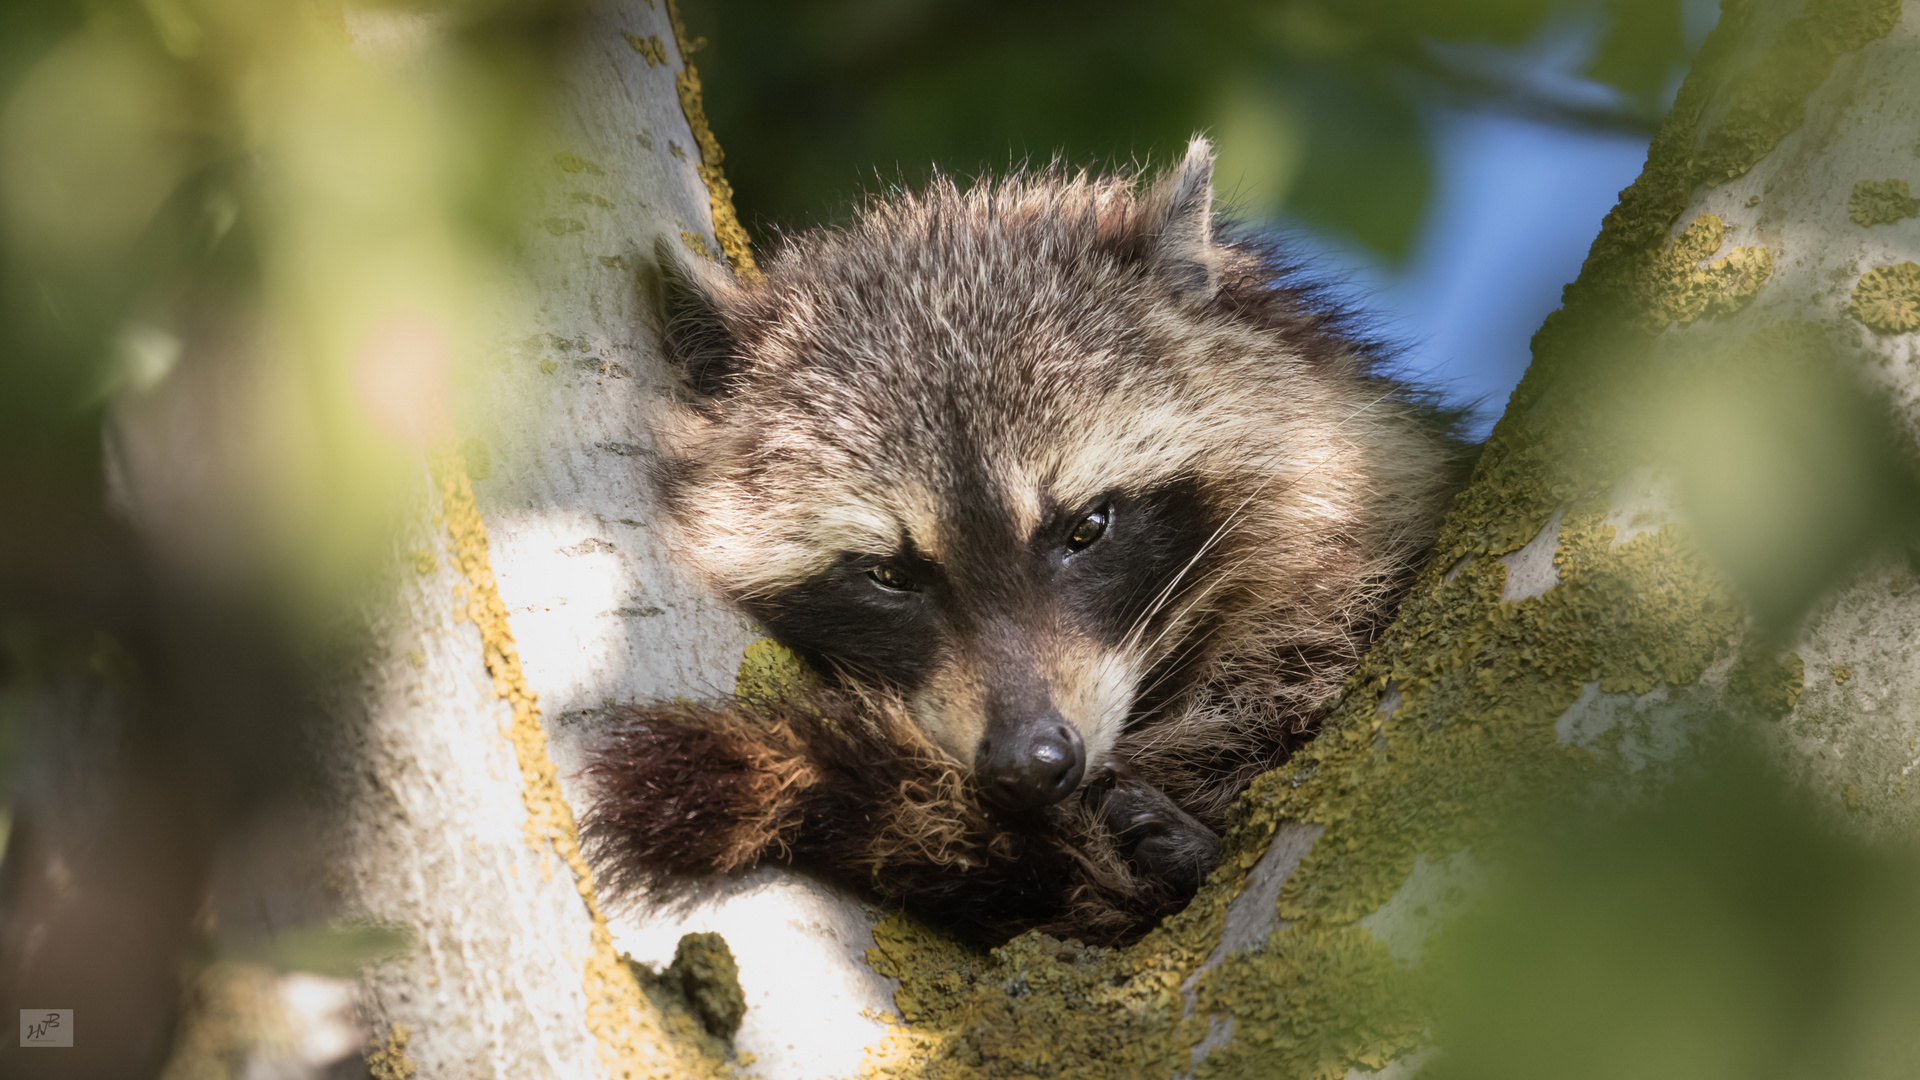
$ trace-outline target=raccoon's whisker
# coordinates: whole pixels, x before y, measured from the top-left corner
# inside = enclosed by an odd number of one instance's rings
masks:
[[[1162,657],[1154,666],[1157,673],[1151,681],[1136,690],[1136,698],[1148,697],[1162,685],[1176,676],[1185,661],[1206,644],[1208,637],[1200,633],[1200,626],[1197,620],[1184,626],[1179,637],[1171,643]]]
[[[1144,651],[1150,653],[1158,650],[1167,633],[1178,628],[1181,634],[1169,649],[1169,655],[1153,665],[1161,672],[1151,683],[1134,691],[1136,698],[1145,697],[1172,675],[1185,655],[1202,643],[1198,640],[1187,643],[1198,631],[1198,622],[1188,616],[1206,613],[1213,609],[1197,607],[1221,582],[1231,580],[1252,556],[1248,556],[1216,570],[1211,579],[1167,625]],[[1164,703],[1132,719],[1136,723],[1164,707]],[[1295,538],[1329,530],[1299,530],[1288,538]],[[1309,663],[1304,665],[1309,675],[1318,674]],[[1299,628],[1288,627],[1298,632]]]
[[[1199,634],[1203,620],[1184,618],[1191,613],[1192,604],[1188,610],[1183,610],[1156,638],[1151,649],[1161,654],[1153,666],[1164,671],[1178,664],[1185,654],[1184,650],[1189,651],[1200,643]],[[1178,635],[1162,649],[1160,647],[1167,634],[1177,630]],[[1164,675],[1156,678],[1156,682],[1140,692],[1144,694],[1161,679]],[[1203,608],[1198,613],[1202,615],[1211,612],[1214,608]]]
[[[1222,568],[1206,586],[1198,592],[1182,610],[1170,620],[1144,652],[1151,653],[1159,650],[1167,634],[1177,630],[1179,635],[1167,647],[1163,656],[1152,665],[1159,671],[1152,682],[1134,691],[1136,699],[1149,695],[1176,672],[1186,656],[1205,642],[1205,637],[1200,635],[1202,620],[1194,616],[1203,616],[1220,609],[1213,606],[1199,606],[1220,583],[1229,579],[1245,560]]]
[[[1238,525],[1247,506],[1262,495],[1280,474],[1276,472],[1265,478],[1227,514],[1223,521],[1161,589],[1137,618],[1123,639],[1122,648],[1129,651],[1137,647],[1139,638],[1152,618],[1160,612],[1192,568]],[[1292,477],[1274,494],[1282,494],[1304,481],[1322,468],[1338,459],[1339,455],[1330,456]],[[1383,392],[1343,417],[1332,426],[1336,431],[1388,398],[1391,394]],[[1300,533],[1280,539],[1294,539],[1318,530],[1304,530]]]
[[[1166,634],[1176,629],[1184,636],[1191,633],[1196,626],[1196,622],[1187,620],[1186,616],[1210,593],[1216,582],[1221,579],[1218,576],[1189,600],[1185,606],[1165,623],[1152,642],[1141,648],[1137,640],[1128,644],[1129,651],[1144,655],[1150,655],[1158,649]]]
[[[1135,691],[1136,699],[1146,697],[1173,676],[1182,662],[1205,642],[1205,638],[1197,635],[1197,624],[1188,624],[1183,630],[1181,638],[1175,642],[1175,648],[1154,667],[1159,671],[1151,682]],[[1162,702],[1146,713],[1142,713],[1136,720],[1158,711],[1167,703]]]
[[[1182,580],[1232,526],[1235,518],[1248,501],[1244,500],[1214,531],[1185,563],[1159,591],[1140,616],[1136,618],[1127,636],[1123,640],[1123,648],[1131,649],[1137,642],[1137,635],[1144,631],[1145,625],[1164,605]]]
[[[1175,589],[1193,568],[1236,524],[1240,513],[1258,491],[1237,506],[1159,592],[1151,603],[1134,621],[1123,641],[1122,648],[1131,652],[1138,644],[1139,636],[1144,633],[1149,622],[1171,599]]]
[[[1146,625],[1161,609],[1181,582],[1197,563],[1237,526],[1247,506],[1262,495],[1280,474],[1276,472],[1263,479],[1226,516],[1221,523],[1159,592],[1156,597],[1136,620],[1123,642],[1123,648],[1132,649]],[[1293,476],[1274,494],[1283,494],[1316,473],[1321,468],[1335,461],[1339,455],[1330,456]],[[1389,394],[1384,392],[1359,407],[1333,425],[1336,431],[1388,398]]]
[[[1157,649],[1160,642],[1172,628],[1186,623],[1186,616],[1220,584],[1230,579],[1231,575],[1250,560],[1252,555],[1243,556],[1229,566],[1221,569],[1192,600],[1163,627],[1152,643],[1148,645],[1144,651],[1150,653]]]

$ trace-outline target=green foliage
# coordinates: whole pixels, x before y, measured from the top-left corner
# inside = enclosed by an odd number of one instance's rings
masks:
[[[738,1029],[747,1006],[738,978],[737,964],[723,937],[715,932],[685,934],[677,944],[674,959],[666,974],[679,985],[693,1011],[712,1035],[729,1039]]]
[[[1901,421],[1887,400],[1868,392],[1821,326],[1786,321],[1731,340],[1706,338],[1693,350],[1675,348],[1667,359],[1675,373],[1645,375],[1640,390],[1652,407],[1657,443],[1675,467],[1692,525],[1766,632],[1783,639],[1822,594],[1846,580],[1864,561],[1916,534],[1920,524],[1920,486],[1905,447]]]
[[[524,150],[544,123],[545,93],[575,4],[535,0],[440,5],[447,39],[428,65],[403,77],[352,51],[340,3],[103,0],[88,4],[25,0],[0,6],[0,356],[0,508],[0,588],[13,572],[52,595],[52,583],[100,577],[99,546],[114,543],[120,525],[106,518],[101,428],[106,404],[151,401],[218,362],[209,341],[270,340],[280,381],[221,375],[237,405],[200,421],[228,456],[203,484],[230,484],[236,520],[205,521],[251,557],[226,559],[226,571],[287,604],[331,609],[384,549],[395,481],[412,467],[366,397],[436,399],[437,385],[370,392],[354,374],[355,358],[378,346],[424,355],[403,333],[428,318],[456,361],[470,352],[458,329],[476,322],[466,309],[492,303],[473,282],[519,238],[532,163]],[[278,419],[251,430],[243,421],[268,414]]]
[[[1920,929],[1911,917],[1920,901],[1920,864],[1914,851],[1871,846],[1833,825],[1831,809],[1797,793],[1750,754],[1719,747],[1714,762],[1654,800],[1596,823],[1589,811],[1537,833],[1529,855],[1512,858],[1483,904],[1440,935],[1434,955],[1444,992],[1434,1036],[1445,1049],[1421,1076],[1486,1080],[1550,1075],[1576,1080],[1633,1076],[1739,1080],[1815,1076],[1861,1080],[1914,1076],[1920,1069]]]
[[[1586,73],[1591,77],[1632,94],[1649,98],[1660,93],[1676,66],[1686,60],[1680,6],[1667,0],[1607,0],[1606,7],[1611,23]]]
[[[1211,130],[1222,151],[1221,178],[1243,208],[1257,214],[1283,209],[1395,258],[1407,253],[1431,189],[1426,107],[1437,100],[1521,110],[1576,124],[1652,129],[1673,74],[1685,63],[1679,0],[1364,0],[1290,0],[1193,5],[1069,2],[1035,5],[928,0],[689,0],[684,15],[713,45],[700,56],[710,118],[728,153],[728,168],[745,221],[761,232],[835,218],[849,196],[877,184],[918,183],[930,163],[961,176],[1061,153],[1073,164],[1169,159],[1195,130]],[[1621,92],[1614,106],[1596,108],[1556,99],[1501,72],[1510,50],[1546,32],[1584,29],[1599,42],[1588,74]]]
[[[308,924],[265,937],[216,940],[216,953],[220,959],[258,964],[280,971],[302,971],[339,977],[355,977],[368,965],[403,958],[412,946],[411,935],[403,928],[364,922],[341,922]]]

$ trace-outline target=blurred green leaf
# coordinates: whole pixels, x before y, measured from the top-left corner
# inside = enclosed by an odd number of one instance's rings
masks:
[[[1679,374],[1653,382],[1665,459],[1673,463],[1691,523],[1721,568],[1743,595],[1766,631],[1783,636],[1817,598],[1877,552],[1906,541],[1920,521],[1920,485],[1913,474],[1911,444],[1884,400],[1864,390],[1848,362],[1815,324],[1788,322],[1735,338],[1703,336],[1696,354],[1672,365]]]
[[[411,936],[404,928],[369,923],[333,922],[301,927],[265,938],[217,940],[216,951],[221,959],[261,964],[282,971],[301,971],[341,977],[352,976],[369,964],[399,958],[411,948]]]
[[[1305,220],[1347,235],[1392,260],[1407,256],[1424,214],[1431,187],[1431,150],[1427,131],[1414,104],[1396,90],[1394,73],[1382,64],[1369,70],[1349,65],[1316,73],[1295,82],[1299,113],[1306,119],[1307,131],[1303,168],[1287,196],[1286,209]]]
[[[1670,0],[1608,0],[1605,8],[1609,26],[1586,73],[1590,77],[1636,96],[1650,96],[1663,90],[1678,65],[1686,59],[1680,6]]]
[[[1531,40],[1551,26],[1601,23],[1614,0],[1359,0],[1237,0],[1202,6],[1072,0],[1047,5],[941,0],[883,3],[876,0],[689,0],[682,8],[692,30],[713,43],[698,55],[708,109],[745,222],[761,234],[838,218],[850,198],[877,185],[922,183],[930,165],[964,177],[1059,153],[1075,164],[1168,161],[1197,129],[1218,134],[1227,191],[1256,213],[1295,212],[1393,259],[1407,252],[1429,196],[1429,111],[1434,104],[1515,108],[1569,123],[1641,128],[1658,116],[1641,101],[1611,108],[1538,97],[1529,83],[1472,65]],[[1659,88],[1685,59],[1678,48],[1679,0],[1629,0],[1610,25],[1639,82]],[[1438,43],[1476,46],[1444,61],[1428,47]]]
[[[1842,800],[1795,789],[1751,753],[1720,746],[1702,755],[1692,774],[1658,798],[1595,824],[1590,806],[1538,833],[1528,855],[1511,858],[1483,903],[1435,942],[1433,978],[1441,1018],[1434,1037],[1446,1050],[1421,1074],[1439,1080],[1675,1078],[1683,1080],[1758,1080],[1817,1077],[1839,1080],[1892,1080],[1920,1074],[1920,923],[1920,859],[1913,850],[1872,845],[1834,824]]]

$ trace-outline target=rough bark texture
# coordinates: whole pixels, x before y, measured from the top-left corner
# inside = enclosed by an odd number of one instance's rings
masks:
[[[607,5],[585,20],[560,89],[551,145],[528,149],[547,166],[544,206],[526,227],[518,307],[500,313],[491,360],[463,384],[456,414],[462,451],[436,460],[419,534],[401,544],[415,573],[400,584],[395,604],[374,616],[381,653],[347,710],[359,766],[344,778],[348,823],[337,844],[347,910],[412,929],[412,955],[368,976],[376,1033],[407,1032],[398,1053],[427,1076],[671,1076],[722,1068],[709,1047],[645,998],[601,914],[558,783],[568,774],[567,738],[604,703],[730,691],[747,627],[677,578],[647,530],[651,515],[639,466],[651,450],[645,412],[663,388],[639,277],[658,241],[719,254],[700,143],[682,103],[688,77],[669,12],[648,2]],[[735,944],[750,1002],[765,958]],[[737,1045],[752,1053],[760,1027],[748,1027]],[[636,943],[641,958],[664,966],[667,957]],[[388,26],[365,23],[369,41]]]
[[[766,872],[662,909],[617,913],[609,929],[574,839],[576,743],[613,704],[729,694],[751,627],[677,575],[656,537],[642,467],[653,451],[647,416],[666,386],[642,276],[661,242],[752,269],[730,217],[715,144],[698,114],[698,80],[684,60],[670,4],[609,3],[586,18],[559,91],[551,145],[528,149],[545,167],[545,203],[525,230],[519,307],[501,313],[489,361],[461,385],[456,417],[462,451],[436,460],[418,534],[400,543],[412,573],[375,622],[381,653],[346,713],[358,740],[344,792],[350,822],[338,845],[349,910],[413,929],[411,957],[375,970],[367,980],[378,1033],[408,1029],[402,1053],[426,1076],[619,1076],[704,1074],[724,1067],[711,1042],[648,1001],[617,953],[665,969],[683,932],[721,930],[737,959],[748,1011],[732,1045],[761,1077],[848,1075],[884,1029],[860,1012],[885,1008],[888,986],[858,963],[872,920],[857,903],[804,880]]]
[[[896,917],[872,924],[858,906],[782,874],[717,886],[672,918],[650,912],[623,934],[641,958],[663,965],[678,929],[721,929],[738,952],[750,1006],[739,1040],[760,1075],[848,1075],[862,1063],[924,1076],[1409,1075],[1425,1062],[1431,1022],[1412,987],[1428,932],[1461,910],[1479,876],[1475,856],[1539,793],[1631,774],[1687,745],[1703,716],[1733,699],[1788,717],[1771,730],[1782,753],[1873,828],[1900,831],[1912,821],[1912,587],[1900,567],[1874,565],[1822,604],[1790,651],[1756,643],[1745,613],[1675,509],[1687,478],[1651,407],[1737,358],[1806,360],[1860,372],[1911,416],[1910,338],[1867,328],[1892,316],[1853,300],[1861,276],[1911,254],[1920,220],[1861,226],[1847,211],[1857,181],[1899,178],[1911,166],[1916,62],[1920,17],[1884,0],[1818,0],[1810,5],[1731,3],[1651,151],[1647,169],[1608,219],[1580,279],[1535,341],[1535,361],[1399,622],[1351,680],[1322,737],[1292,764],[1258,782],[1235,813],[1223,868],[1190,908],[1129,950],[1096,950],[1029,935],[983,958]],[[645,501],[628,461],[647,446],[641,413],[658,386],[631,296],[645,225],[607,226],[632,194],[586,181],[669,163],[673,117],[643,120],[651,152],[583,90],[570,179],[591,198],[554,206],[559,223],[531,254],[544,312],[502,335],[512,346],[476,392],[494,470],[478,489],[506,613],[566,764],[570,738],[610,703],[723,690],[747,630],[672,580],[647,542]],[[469,1018],[526,1014],[540,1000],[585,1069],[578,998],[557,955],[581,956],[591,935],[558,865],[550,884],[512,831],[518,778],[491,731],[506,711],[452,677],[434,705],[466,695],[476,731],[423,736],[379,770],[418,823],[384,850],[423,868],[404,903],[367,875],[366,904],[432,930],[424,953],[377,981],[387,1018],[417,1024],[410,1049],[515,1073],[533,1051]],[[482,865],[471,850],[492,851],[491,868],[457,892],[553,905],[545,927],[575,926],[547,947],[546,998],[499,981],[513,934],[482,941],[473,929],[514,924],[508,909],[483,919],[435,917],[448,867]],[[473,636],[432,611],[460,581],[447,570],[421,584],[413,620],[450,642]],[[885,984],[848,961],[873,939],[872,970],[899,981],[893,1038],[877,1040],[873,1003]],[[495,826],[448,844],[482,814],[432,825],[433,805],[483,805],[490,789]],[[474,762],[406,771],[404,760],[471,746]],[[684,186],[679,221],[701,222],[703,190]],[[607,49],[637,77],[618,33],[656,30],[606,26]],[[469,797],[436,799],[454,775],[479,785]],[[395,689],[443,663],[410,670],[394,659]],[[456,958],[437,983],[419,956]],[[774,981],[799,969],[806,987]]]
[[[1910,442],[1915,413],[1913,286],[1897,267],[1920,250],[1920,223],[1887,179],[1919,179],[1920,12],[1891,0],[1729,0],[1640,177],[1605,224],[1579,280],[1535,340],[1535,361],[1398,621],[1354,675],[1317,742],[1256,784],[1233,813],[1221,868],[1192,905],[1134,947],[1105,951],[1029,934],[985,956],[805,879],[768,870],[608,920],[574,839],[576,744],[614,705],[728,692],[752,629],[676,576],[654,536],[639,465],[652,450],[646,417],[664,387],[640,275],[658,241],[727,256],[749,273],[669,5],[639,0],[598,9],[566,68],[552,145],[526,148],[547,170],[546,203],[526,226],[522,277],[493,329],[498,345],[459,389],[459,445],[422,470],[416,531],[395,541],[392,598],[369,616],[375,655],[332,703],[350,742],[322,876],[338,910],[409,928],[413,950],[365,977],[377,1076],[680,1076],[739,1070],[770,1078],[850,1075],[866,1068],[927,1077],[1408,1076],[1426,1060],[1431,1020],[1413,986],[1428,933],[1461,909],[1478,876],[1476,860],[1538,793],[1618,779],[1672,754],[1698,731],[1696,718],[1733,699],[1785,718],[1767,729],[1779,754],[1873,831],[1910,835],[1920,799],[1906,784],[1920,734],[1919,587],[1907,567],[1874,563],[1823,600],[1787,649],[1759,641],[1694,533],[1726,549],[1739,524],[1678,525],[1677,490],[1689,483],[1649,406],[1704,377],[1740,385],[1740,363],[1836,367],[1886,393]],[[620,953],[664,969],[684,931],[725,935],[748,1003],[733,1065],[687,1013],[664,1009]],[[370,15],[350,26],[366,50],[401,56],[432,28]],[[1779,497],[1813,506],[1827,477],[1796,474]]]
[[[1616,784],[1696,742],[1713,712],[1785,716],[1764,731],[1785,758],[1871,830],[1911,835],[1916,705],[1913,579],[1906,567],[1875,561],[1820,603],[1787,649],[1761,636],[1717,567],[1751,578],[1804,549],[1777,537],[1836,512],[1828,493],[1888,446],[1809,465],[1820,449],[1766,423],[1814,407],[1830,374],[1883,391],[1910,446],[1916,396],[1902,278],[1884,274],[1863,305],[1855,286],[1871,268],[1899,264],[1920,248],[1920,220],[1858,224],[1904,208],[1899,190],[1855,197],[1856,183],[1912,176],[1920,75],[1920,9],[1890,0],[1735,3],[1729,1],[1636,181],[1608,218],[1579,279],[1534,341],[1534,360],[1398,621],[1351,679],[1321,737],[1290,764],[1258,780],[1236,812],[1222,869],[1191,907],[1137,947],[1108,954],[1022,938],[985,961],[956,953],[924,930],[895,921],[878,928],[880,969],[903,978],[898,998],[915,1040],[903,1057],[925,1076],[1318,1076],[1407,1075],[1427,1060],[1432,1021],[1417,986],[1423,943],[1472,897],[1481,858],[1542,794]],[[1756,458],[1781,468],[1778,515],[1680,523],[1678,489],[1709,489],[1700,517],[1713,516],[1714,464],[1748,468]],[[1807,386],[1782,411],[1750,387]],[[1732,402],[1673,417],[1666,402]]]

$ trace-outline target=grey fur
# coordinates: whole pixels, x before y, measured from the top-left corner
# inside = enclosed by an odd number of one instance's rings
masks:
[[[1391,613],[1469,460],[1450,416],[1383,372],[1384,354],[1270,247],[1250,238],[1220,240],[1212,216],[1212,149],[1196,136],[1181,164],[1154,180],[1043,169],[961,189],[949,180],[869,200],[849,226],[789,236],[753,284],[695,267],[669,296],[669,341],[689,376],[689,393],[660,419],[670,448],[660,481],[681,554],[709,584],[756,614],[787,611],[835,566],[896,558],[904,546],[941,574],[1007,535],[1024,552],[1071,508],[1097,504],[1103,492],[1194,491],[1213,530],[1126,639],[1102,638],[1048,597],[1015,597],[999,622],[981,584],[965,625],[934,644],[927,677],[899,692],[913,718],[964,765],[1012,670],[1080,730],[1091,764],[1114,758],[1172,805],[1171,864],[1199,860],[1235,795],[1299,744]]]

